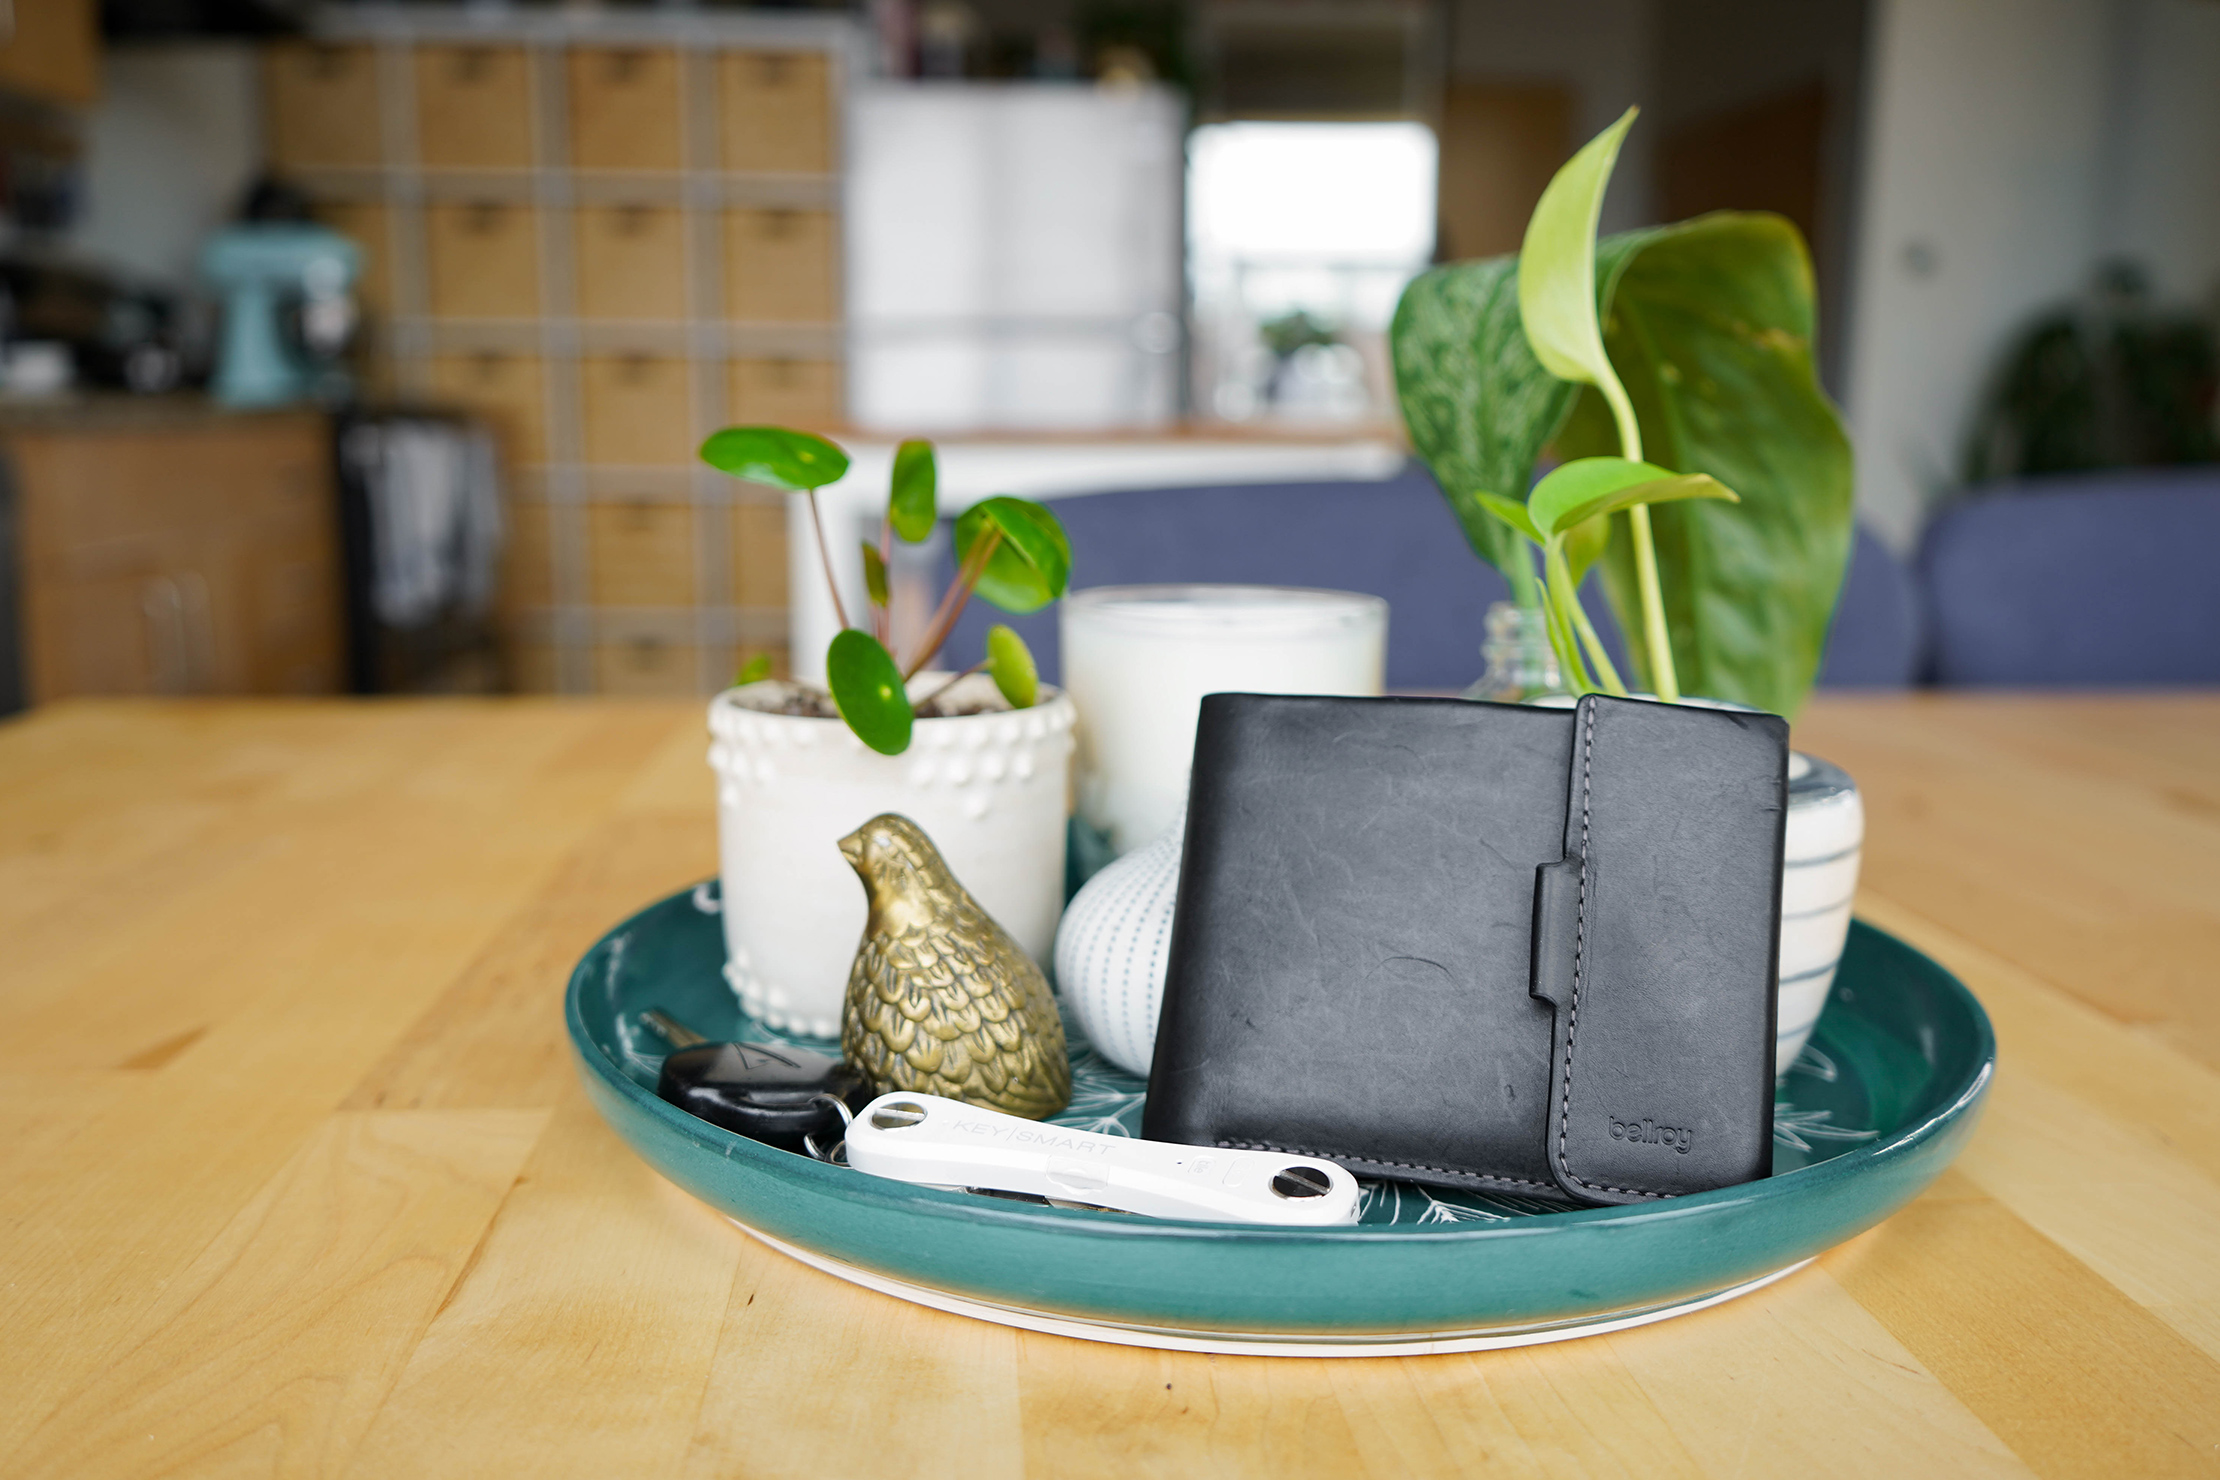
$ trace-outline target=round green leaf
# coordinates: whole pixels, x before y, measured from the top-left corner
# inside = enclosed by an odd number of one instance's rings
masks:
[[[904,752],[910,743],[914,713],[898,669],[887,649],[866,631],[848,628],[834,636],[827,653],[827,683],[837,708],[850,729],[870,748],[888,756]]]
[[[896,534],[907,543],[921,543],[931,535],[936,518],[937,467],[933,445],[929,441],[915,439],[902,442],[895,455],[889,496],[888,517]]]
[[[1069,540],[1051,511],[1036,502],[1006,496],[987,499],[972,507],[957,521],[956,540],[959,567],[965,563],[980,540],[992,533],[1001,535],[975,588],[978,596],[1011,613],[1026,615],[1061,597],[1069,582],[1071,559]]]
[[[1038,696],[1038,677],[1036,663],[1021,636],[1007,624],[996,624],[989,628],[986,641],[987,667],[998,689],[1012,707],[1021,709],[1033,706]]]
[[[849,458],[836,444],[811,434],[778,427],[730,427],[715,433],[703,443],[699,455],[706,464],[731,476],[792,491],[811,491],[839,480],[848,471]]]
[[[759,682],[771,676],[772,662],[768,653],[758,652],[749,658],[738,671],[733,681],[734,687],[743,686]]]

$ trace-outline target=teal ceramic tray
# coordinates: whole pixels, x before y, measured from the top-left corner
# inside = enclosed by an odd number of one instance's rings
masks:
[[[637,1017],[658,1005],[714,1038],[780,1039],[743,1015],[725,983],[715,884],[661,901],[613,929],[581,960],[570,981],[565,1015],[585,1085],[598,1110],[649,1164],[768,1244],[842,1278],[922,1303],[1009,1324],[1128,1344],[1212,1351],[1340,1355],[1466,1350],[1560,1339],[1654,1321],[1755,1289],[1888,1216],[1942,1171],[1969,1135],[1994,1068],[1994,1036],[1977,1000],[1935,962],[1878,929],[1855,924],[1831,1002],[1805,1052],[1781,1082],[1772,1179],[1638,1207],[1562,1211],[1544,1203],[1443,1193],[1397,1183],[1367,1184],[1362,1222],[1346,1229],[1290,1230],[1173,1222],[1025,1204],[886,1181],[733,1136],[670,1107],[652,1093],[664,1045]],[[1135,1134],[1144,1086],[1077,1045],[1074,1098],[1063,1123]]]

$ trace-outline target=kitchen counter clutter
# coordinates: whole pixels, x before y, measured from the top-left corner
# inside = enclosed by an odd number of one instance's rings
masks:
[[[1332,1362],[1138,1350],[988,1326],[847,1285],[750,1241],[643,1164],[593,1112],[569,1062],[557,1005],[567,969],[612,922],[717,870],[696,705],[512,701],[363,704],[226,701],[57,703],[0,729],[0,1212],[0,1445],[19,1475],[178,1472],[856,1474],[1517,1474],[2169,1474],[2208,1470],[2220,1445],[2220,1022],[2210,968],[2220,937],[2220,696],[1848,698],[1817,699],[1792,738],[1857,775],[1870,817],[1859,913],[1956,972],[1994,1018],[2001,1063],[1985,1115],[1953,1169],[1890,1220],[1765,1289],[1661,1325],[1515,1351]]]

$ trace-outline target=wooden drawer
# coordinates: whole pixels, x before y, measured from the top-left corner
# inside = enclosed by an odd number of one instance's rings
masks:
[[[833,136],[827,59],[823,54],[769,51],[734,51],[723,54],[718,69],[722,164],[729,171],[785,173],[827,173],[833,169]]]
[[[787,323],[827,323],[837,321],[837,235],[832,214],[822,210],[746,209],[726,213],[726,313],[729,318],[744,322]]]
[[[550,643],[516,641],[508,644],[504,650],[507,684],[509,691],[523,693],[551,693],[560,691],[560,650]]]
[[[594,503],[586,509],[592,602],[604,606],[691,606],[697,588],[695,519],[692,505],[643,499]]]
[[[677,209],[629,205],[581,207],[576,214],[577,287],[580,316],[592,319],[678,321],[687,317],[684,218]]]
[[[379,202],[320,202],[314,209],[318,221],[352,240],[362,251],[362,268],[354,289],[365,315],[379,320],[391,314],[393,303],[389,261],[389,218],[387,208]]]
[[[532,208],[503,202],[437,202],[425,208],[425,228],[431,311],[439,317],[531,319],[540,313],[537,213]]]
[[[437,356],[432,360],[431,377],[434,390],[442,397],[480,413],[495,430],[508,463],[526,465],[548,462],[546,431],[546,393],[542,365],[537,357],[488,351],[474,354]]]
[[[610,695],[677,697],[699,693],[698,651],[694,646],[657,636],[643,635],[600,643],[595,650],[594,672],[597,692]]]
[[[37,701],[89,693],[230,693],[329,692],[339,677],[339,601],[336,518],[327,424],[317,416],[212,417],[171,428],[28,431],[9,439],[22,513],[24,645],[32,694]]]
[[[418,152],[422,164],[434,169],[523,170],[534,164],[532,94],[529,59],[521,46],[421,46],[415,53]]]
[[[729,411],[736,423],[790,425],[814,430],[839,429],[844,420],[842,364],[831,359],[764,358],[733,359],[728,366]]]
[[[549,505],[535,501],[517,501],[508,505],[500,589],[500,605],[507,610],[546,607],[555,603],[553,562],[552,511]]]
[[[785,609],[789,599],[786,505],[782,496],[763,498],[744,494],[730,509],[732,553],[731,579],[734,605]]]
[[[615,466],[688,466],[696,450],[689,417],[690,395],[688,366],[684,360],[640,355],[585,357],[580,363],[585,451],[587,462]]]
[[[568,56],[572,164],[581,169],[674,171],[682,166],[682,137],[678,56],[669,50],[604,47],[575,47]]]
[[[381,161],[377,56],[369,44],[327,45],[308,43],[279,43],[264,51],[266,113],[272,163],[281,168],[370,167]]]

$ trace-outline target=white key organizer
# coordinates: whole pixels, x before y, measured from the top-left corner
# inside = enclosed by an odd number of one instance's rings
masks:
[[[1027,1120],[937,1096],[897,1092],[880,1096],[861,1109],[847,1128],[845,1158],[850,1166],[870,1174],[923,1185],[1012,1192],[1163,1218],[1294,1227],[1322,1227],[1354,1223],[1359,1213],[1359,1187],[1351,1173],[1322,1159],[1106,1136]]]

